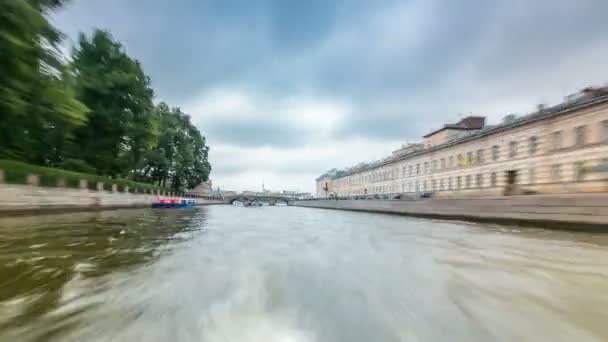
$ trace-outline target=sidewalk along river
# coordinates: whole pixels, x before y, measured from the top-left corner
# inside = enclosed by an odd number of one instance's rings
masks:
[[[293,207],[255,207],[213,206],[181,209],[142,209],[6,218],[0,219],[0,341],[94,341],[185,341],[283,341],[288,342],[323,341],[608,341],[608,235],[408,218],[399,216]]]

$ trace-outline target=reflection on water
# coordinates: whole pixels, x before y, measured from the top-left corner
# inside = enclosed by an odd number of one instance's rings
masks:
[[[64,322],[80,312],[68,310],[60,313],[61,307],[79,300],[77,292],[83,290],[104,291],[103,278],[110,273],[125,271],[152,262],[175,246],[181,240],[190,237],[192,231],[204,228],[205,212],[181,211],[164,211],[160,216],[158,211],[123,210],[92,213],[80,213],[48,216],[5,218],[0,220],[0,332],[13,330],[37,336],[33,340],[48,341],[49,336],[69,327]],[[32,322],[47,321],[42,332],[28,331]],[[77,310],[87,310],[88,303]]]
[[[608,235],[434,221],[382,215],[298,208],[216,206],[189,210],[127,210],[0,219],[0,341],[406,341],[608,341],[607,313],[608,295]]]

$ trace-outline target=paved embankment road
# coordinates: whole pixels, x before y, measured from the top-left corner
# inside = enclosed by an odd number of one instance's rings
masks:
[[[316,200],[290,202],[290,205],[307,207],[388,213],[437,218],[512,223],[550,224],[554,227],[573,228],[604,227],[608,229],[608,194],[571,194],[569,195],[545,195],[493,197],[474,199],[435,199],[403,200]]]

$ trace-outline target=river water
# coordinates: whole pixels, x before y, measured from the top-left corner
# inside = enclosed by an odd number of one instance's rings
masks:
[[[249,208],[225,206],[214,206],[187,210],[126,210],[0,219],[0,342],[59,341],[181,342],[200,341],[295,342],[332,341],[607,341],[608,333],[608,235],[427,220],[377,214],[288,207]]]

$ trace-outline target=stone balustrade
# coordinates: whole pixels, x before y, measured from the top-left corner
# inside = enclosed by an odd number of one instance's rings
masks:
[[[564,228],[573,229],[590,227],[604,229],[608,227],[608,193],[594,194],[531,195],[527,196],[498,196],[482,198],[461,198],[441,199],[429,198],[413,200],[370,200],[360,199],[334,200],[324,199],[289,202],[290,205],[306,207],[399,214],[408,216],[490,222],[535,225],[548,228]]]
[[[58,177],[54,186],[44,187],[40,176],[32,174],[27,175],[24,180],[24,184],[6,184],[6,173],[0,169],[0,213],[6,213],[38,210],[93,209],[108,208],[141,207],[149,206],[156,200],[169,198],[186,199],[194,199],[182,194],[158,190],[134,188],[132,193],[130,187],[125,185],[121,192],[118,184],[111,183],[111,186],[103,182],[96,182],[93,189],[85,178],[78,181],[78,188],[69,188],[65,178]],[[225,201],[211,200],[196,198],[197,204],[221,204]]]

